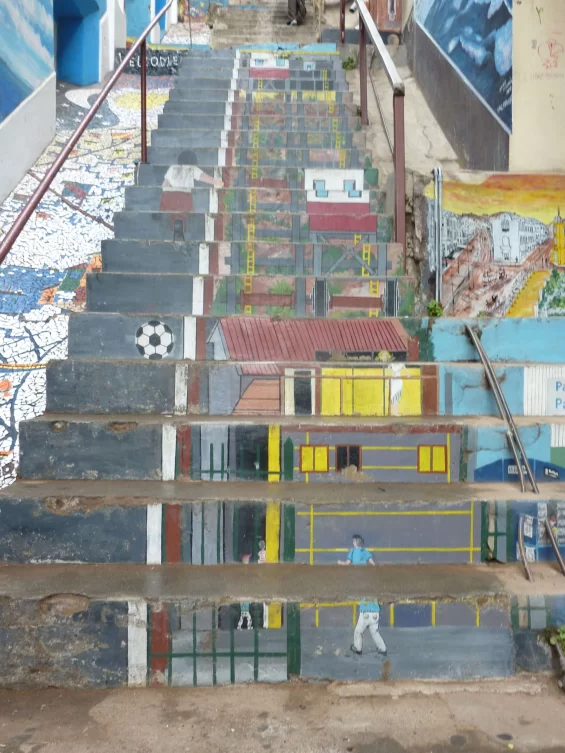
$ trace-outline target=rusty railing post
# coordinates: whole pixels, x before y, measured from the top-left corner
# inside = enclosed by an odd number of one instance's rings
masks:
[[[367,94],[368,82],[367,62],[366,39],[366,28],[363,20],[360,15],[359,32],[359,44],[360,66],[360,91],[361,113],[362,124],[367,126],[369,121],[368,116]]]
[[[141,90],[141,163],[147,163],[147,43],[145,38],[140,46],[141,70],[140,82]]]
[[[346,5],[345,0],[340,0],[340,38],[342,46],[345,42],[345,17]]]
[[[395,241],[403,246],[404,271],[406,272],[406,218],[405,213],[406,209],[405,200],[405,134],[404,111],[404,94],[395,91],[393,97],[394,129],[394,159],[395,181]]]

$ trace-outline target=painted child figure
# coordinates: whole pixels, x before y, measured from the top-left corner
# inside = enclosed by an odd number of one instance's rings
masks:
[[[377,600],[361,600],[359,608],[359,615],[354,634],[354,641],[350,651],[358,655],[362,654],[364,632],[368,629],[375,644],[378,653],[384,656],[388,655],[386,645],[379,632],[380,606]],[[375,565],[371,552],[364,548],[364,538],[356,533],[352,538],[352,548],[349,552],[345,561],[339,559],[338,564],[343,565]]]
[[[245,629],[249,630],[253,629],[252,619],[250,611],[250,602],[242,602],[240,605],[240,615],[239,620],[237,626],[237,630],[241,630],[245,628],[243,626],[246,622],[246,627]],[[251,554],[244,554],[242,557],[242,563],[248,565],[251,559]]]
[[[363,565],[368,564],[375,565],[372,555],[364,546],[364,538],[356,533],[352,538],[352,547],[349,552],[346,560],[339,560],[338,565]]]
[[[267,556],[266,549],[266,545],[265,540],[261,539],[258,544],[259,548],[258,555],[258,564],[262,564],[266,563],[266,554]]]
[[[195,182],[201,182],[216,188],[223,188],[223,182],[208,175],[196,165],[197,159],[195,152],[191,150],[186,150],[179,155],[178,163],[169,167],[164,177],[160,202],[160,211],[174,213],[169,224],[175,235],[174,240],[184,240],[184,234],[186,230],[186,214],[191,213],[193,209],[192,191],[195,186]]]

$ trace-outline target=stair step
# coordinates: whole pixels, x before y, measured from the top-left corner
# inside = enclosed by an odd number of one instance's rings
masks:
[[[169,129],[161,128],[151,133],[151,145],[156,148],[161,147],[200,148],[206,147],[270,149],[349,149],[354,147],[362,149],[366,148],[366,134],[359,132],[343,132],[297,131],[291,132],[244,130],[197,131],[193,128]]]
[[[262,243],[256,241],[253,248],[253,257],[249,257],[249,246],[247,241],[220,243],[206,243],[190,242],[182,245],[171,241],[142,241],[117,239],[102,241],[102,269],[106,272],[119,272],[201,274],[219,273],[224,274],[292,275],[349,276],[363,276],[369,266],[372,276],[396,276],[402,269],[402,246],[394,243],[355,244],[355,240],[329,237],[327,244]]]
[[[325,188],[321,191],[262,187],[254,188],[236,186],[212,190],[212,187],[197,187],[190,191],[191,211],[198,213],[262,213],[268,211],[272,213],[307,212],[311,215],[328,215],[343,214],[347,209],[357,216],[365,214],[383,214],[385,197],[383,192],[367,192],[363,195],[355,189],[350,192],[353,196],[349,205],[343,201],[349,199],[348,191]],[[167,195],[158,184],[154,186],[125,186],[125,211],[161,212],[161,204],[167,209]],[[199,181],[200,186],[206,185]]]
[[[231,317],[226,318],[167,316],[159,319],[173,332],[173,348],[167,357],[171,359],[257,361],[288,360],[356,359],[410,361],[443,363],[468,362],[478,361],[478,357],[464,330],[465,322],[473,325],[492,363],[565,364],[565,345],[561,336],[565,320],[559,317],[518,319],[482,318],[475,320],[464,320],[451,318],[294,319]],[[147,318],[135,315],[90,313],[72,314],[69,319],[69,355],[74,358],[131,359],[144,358],[135,345],[135,336],[138,329],[147,323]],[[538,377],[543,380],[546,373],[541,369]]]
[[[372,156],[370,151],[353,147],[344,149],[286,148],[233,148],[221,149],[193,147],[191,157],[199,167],[232,166],[252,166],[255,160],[257,172],[264,166],[358,169],[371,168]],[[172,165],[181,162],[187,150],[181,147],[151,146],[147,148],[149,162],[155,165]]]
[[[343,115],[360,116],[360,107],[352,103],[337,103],[323,100],[309,101],[286,101],[279,98],[266,97],[256,98],[248,100],[237,98],[234,103],[217,100],[196,101],[184,100],[167,101],[163,108],[164,115],[169,113],[208,116],[206,115],[249,115],[256,116],[284,114],[288,116],[295,115],[302,115],[311,117],[334,118]]]
[[[260,129],[261,134],[272,130],[279,131],[285,130],[296,132],[304,131],[309,132],[335,132],[361,131],[360,117],[348,115],[343,115],[333,118],[321,118],[317,116],[301,116],[267,115],[259,116],[234,114],[230,115],[195,115],[174,113],[166,111],[157,117],[159,128],[207,130],[221,129],[226,130],[234,129],[243,131]]]
[[[353,103],[353,94],[346,90],[331,90],[326,91],[322,88],[318,90],[268,91],[246,89],[222,90],[213,88],[199,89],[195,87],[188,87],[184,89],[173,88],[170,92],[170,102],[199,102],[203,103],[220,101],[226,103],[251,103],[257,100],[261,101],[268,100],[276,103],[303,104],[311,102],[315,103],[348,104]]]
[[[136,415],[48,414],[20,425],[20,477],[28,479],[172,480],[208,480],[219,482],[228,477],[237,480],[356,483],[381,481],[393,483],[484,482],[519,480],[507,442],[507,431],[502,421],[493,417],[454,417],[442,420],[435,417],[365,417],[271,416],[244,419],[238,416],[206,417],[168,417]],[[552,460],[556,432],[562,432],[564,418],[554,417],[550,426],[546,419],[516,416],[515,420],[537,481],[544,482],[563,479],[565,468]]]
[[[475,484],[478,499],[453,499],[450,486],[430,485],[442,495],[437,501],[427,491],[420,492],[428,501],[404,500],[399,489],[393,502],[381,500],[381,488],[360,491],[367,501],[352,500],[341,493],[329,504],[319,491],[303,503],[304,491],[315,487],[285,484],[284,499],[271,500],[273,487],[264,483],[224,482],[220,500],[216,485],[204,482],[197,484],[200,494],[197,498],[191,484],[172,482],[118,482],[35,482],[20,482],[0,496],[3,527],[0,560],[3,564],[64,562],[114,564],[144,564],[179,563],[195,565],[219,565],[241,563],[243,554],[250,554],[252,564],[258,564],[260,552],[266,551],[267,562],[314,566],[335,565],[347,558],[355,532],[363,531],[364,545],[377,565],[479,564],[491,555],[504,562],[518,562],[518,527],[520,514],[537,518],[547,510],[556,517],[565,509],[565,493],[556,489],[549,502],[539,502],[534,498],[506,499],[497,486],[493,492],[504,498],[495,502]],[[536,561],[551,561],[554,555],[544,542],[531,548]],[[256,485],[264,488],[270,497],[258,499]],[[243,484],[249,495],[245,496],[236,488]],[[269,543],[261,550],[260,541]],[[495,526],[502,528],[494,535]]]
[[[283,190],[313,190],[315,181],[324,180],[329,190],[336,190],[343,186],[345,180],[355,182],[355,189],[367,191],[374,190],[378,187],[379,172],[377,167],[366,167],[354,168],[346,171],[340,167],[330,172],[330,168],[323,168],[323,172],[318,172],[316,167],[304,167],[261,165],[255,168],[251,165],[229,166],[218,167],[217,163],[211,166],[214,175],[223,182],[225,187],[265,189],[277,188]],[[162,186],[169,165],[142,164],[137,167],[137,185]],[[206,185],[198,180],[201,186]]]
[[[460,565],[380,566],[376,583],[374,568],[303,568],[298,579],[295,566],[259,567],[224,566],[220,569],[188,565],[135,566],[58,564],[34,566],[32,578],[26,565],[10,565],[0,568],[0,588],[3,594],[3,644],[0,655],[0,683],[5,687],[37,687],[204,686],[256,682],[282,682],[299,677],[304,680],[350,680],[448,679],[506,677],[523,671],[550,671],[552,654],[539,640],[539,632],[559,623],[553,615],[563,611],[563,587],[551,567],[539,564],[533,568],[543,585],[525,584],[519,565],[470,567]],[[367,631],[363,639],[363,656],[354,656],[350,650],[361,602],[376,590],[380,604],[378,635],[386,642],[387,658],[378,656]]]
[[[413,304],[416,285],[415,278],[406,277],[388,278],[368,277],[338,278],[327,281],[314,277],[241,275],[203,275],[119,273],[96,272],[87,275],[87,310],[93,312],[113,312],[145,314],[155,316],[172,314],[234,316],[245,314],[249,316],[314,317],[375,317],[396,306],[408,310]],[[392,294],[388,287],[394,287]]]
[[[249,77],[246,71],[236,71],[234,77],[219,78],[215,77],[199,77],[197,85],[191,80],[178,79],[175,87],[170,92],[171,99],[190,100],[199,99],[228,99],[228,93],[239,92],[239,96],[246,96],[247,91],[255,95],[269,96],[276,93],[278,97],[285,93],[291,95],[300,94],[304,97],[308,93],[332,96],[344,95],[350,91],[345,78],[333,77],[295,77],[284,79],[266,79]]]
[[[393,365],[333,360],[329,361],[268,360],[234,362],[212,361],[203,362],[144,359],[128,361],[80,360],[74,359],[49,363],[47,370],[47,411],[57,413],[81,413],[109,414],[224,415],[252,416],[269,415],[311,415],[334,416],[346,415],[459,416],[499,416],[496,403],[486,382],[482,364],[455,364],[429,365],[417,363]],[[524,396],[517,388],[526,378],[527,367],[505,364],[495,369],[511,411],[516,416],[531,415]],[[399,398],[393,401],[391,390],[399,392]]]
[[[370,243],[380,242],[387,243],[392,240],[392,218],[388,215],[336,213],[332,215],[283,212],[275,212],[221,214],[165,212],[142,212],[137,210],[117,212],[114,216],[115,237],[142,240],[200,241],[240,241],[249,239],[258,241],[306,243],[311,242],[313,233],[325,233],[353,237],[360,234]]]

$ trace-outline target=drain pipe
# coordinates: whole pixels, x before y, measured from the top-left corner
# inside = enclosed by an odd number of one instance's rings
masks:
[[[443,199],[443,175],[441,167],[433,168],[434,184],[434,255],[436,271],[435,290],[435,300],[441,303],[442,297],[442,277],[443,261],[442,257],[443,241],[443,211],[442,207]]]

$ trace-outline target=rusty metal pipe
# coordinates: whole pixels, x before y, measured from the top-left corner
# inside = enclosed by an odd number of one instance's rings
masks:
[[[406,273],[406,241],[405,190],[405,130],[404,107],[404,95],[395,91],[393,97],[394,131],[394,159],[395,181],[395,241],[403,245],[403,256],[404,269]]]
[[[18,217],[5,236],[0,246],[0,264],[3,262],[31,216],[34,212],[67,158],[70,154],[122,73],[126,68],[130,61],[141,47],[146,45],[146,39],[151,31],[176,0],[169,0],[168,4],[155,16],[132,47],[109,80],[104,86],[94,103],[75,130],[65,146],[56,158]],[[145,57],[142,61],[142,79],[146,64]],[[142,105],[142,112],[146,112],[146,101]],[[143,125],[142,127],[142,140],[143,138]]]

